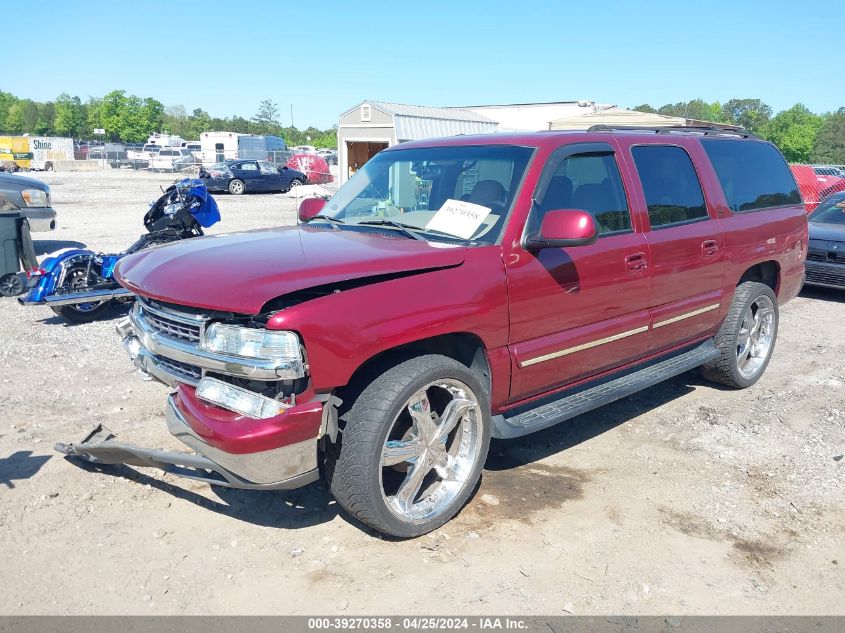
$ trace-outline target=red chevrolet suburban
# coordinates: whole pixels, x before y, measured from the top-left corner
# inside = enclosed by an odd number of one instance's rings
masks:
[[[383,533],[407,538],[425,533],[453,518],[472,494],[481,475],[491,438],[512,438],[543,429],[697,367],[711,380],[739,389],[755,384],[768,366],[778,333],[778,308],[802,288],[808,236],[806,214],[796,182],[776,147],[741,133],[713,128],[593,129],[586,131],[464,136],[400,144],[377,154],[328,201],[305,200],[298,226],[201,238],[138,253],[120,261],[116,278],[138,296],[130,316],[117,327],[125,347],[140,370],[172,387],[166,414],[169,431],[197,453],[172,453],[123,444],[101,426],[79,444],[59,445],[64,453],[101,462],[153,466],[220,485],[256,489],[288,489],[313,482],[323,473],[335,498],[350,514]]]

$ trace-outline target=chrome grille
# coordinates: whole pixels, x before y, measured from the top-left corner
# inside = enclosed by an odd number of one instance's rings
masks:
[[[189,382],[196,383],[202,378],[202,371],[200,367],[160,356],[156,356],[155,361],[159,366],[174,374],[187,378]]]
[[[153,308],[145,303],[140,303],[139,317],[145,321],[151,328],[167,336],[197,344],[200,339],[202,317],[193,318],[189,316],[183,317],[170,314]]]
[[[841,287],[845,287],[845,267],[831,266],[818,266],[808,263],[805,269],[807,283],[814,284],[818,284]]]
[[[807,259],[811,261],[827,261],[827,254],[823,252],[814,252],[810,251],[807,255]]]

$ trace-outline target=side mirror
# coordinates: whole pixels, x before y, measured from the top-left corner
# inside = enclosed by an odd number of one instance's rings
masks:
[[[300,222],[306,222],[311,218],[319,213],[324,207],[327,201],[322,198],[306,198],[300,204],[298,212],[298,217]]]
[[[527,237],[524,245],[527,250],[540,250],[544,248],[572,247],[593,244],[598,238],[598,232],[594,217],[585,210],[575,209],[547,211],[543,217],[539,233]]]

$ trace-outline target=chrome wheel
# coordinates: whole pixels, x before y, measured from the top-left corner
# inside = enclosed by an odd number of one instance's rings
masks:
[[[236,195],[242,195],[245,189],[245,186],[243,182],[239,180],[232,180],[229,185],[229,190],[231,194]]]
[[[741,376],[747,379],[754,377],[765,364],[771,351],[774,339],[775,325],[775,309],[771,298],[765,295],[760,295],[750,304],[744,314],[737,338],[737,346],[736,355],[737,369]]]
[[[464,383],[450,378],[432,382],[415,392],[405,404],[391,426],[382,450],[379,482],[383,499],[390,512],[403,522],[412,523],[426,522],[446,511],[470,483],[482,451],[482,417],[476,394]]]

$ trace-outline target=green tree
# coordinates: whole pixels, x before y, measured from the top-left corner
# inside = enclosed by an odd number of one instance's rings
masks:
[[[9,134],[19,134],[23,133],[25,128],[24,115],[24,111],[25,105],[23,101],[15,100],[9,107],[7,111],[5,124],[6,130]]]
[[[30,99],[24,99],[21,103],[22,131],[25,133],[34,133],[38,124],[39,116],[39,108],[37,103]]]
[[[15,96],[10,93],[0,91],[0,133],[7,132],[11,132],[8,121],[9,113],[11,108],[18,100]]]
[[[106,137],[112,140],[117,140],[133,125],[127,121],[127,98],[124,90],[114,90],[103,97],[98,109],[99,126],[105,129]]]
[[[277,132],[279,127],[278,116],[278,105],[273,101],[266,99],[259,104],[259,110],[252,120],[255,125],[255,129],[258,133],[271,134],[275,131]]]
[[[722,108],[726,122],[740,126],[751,132],[759,132],[764,125],[769,121],[772,115],[772,108],[759,99],[731,99],[724,104]]]
[[[50,135],[54,134],[54,125],[56,113],[54,102],[47,102],[42,104],[38,104],[38,119],[34,129],[34,133],[41,135]]]
[[[825,118],[817,133],[811,156],[812,163],[833,164],[845,164],[845,106]]]
[[[640,112],[655,114],[657,113],[657,110],[648,104],[642,104],[632,108],[632,110]]]
[[[188,126],[189,134],[191,139],[199,139],[202,132],[211,131],[211,118],[208,113],[200,108],[195,108],[188,119]]]
[[[76,96],[72,97],[66,93],[62,93],[57,98],[55,104],[55,113],[54,128],[57,135],[64,136],[68,136],[74,138],[78,138],[82,135],[84,123],[83,108],[80,98]]]
[[[190,138],[189,124],[187,112],[183,105],[179,104],[166,107],[164,114],[163,130],[169,133],[177,135],[186,138]]]
[[[822,124],[822,118],[812,113],[802,104],[797,104],[788,110],[781,112],[770,121],[762,130],[764,137],[777,145],[789,162],[809,162],[817,134]]]
[[[99,98],[90,97],[84,107],[85,111],[85,127],[82,136],[89,137],[93,135],[94,129],[103,128],[102,111],[103,100]]]

